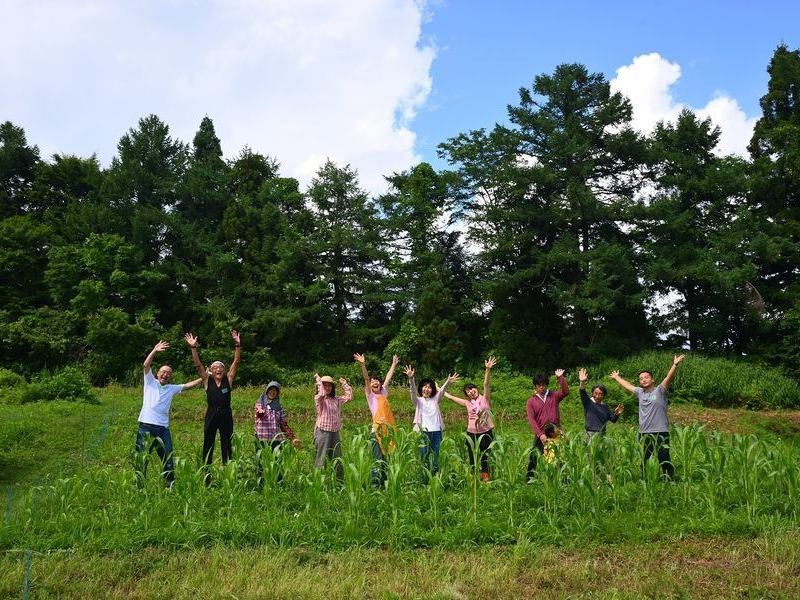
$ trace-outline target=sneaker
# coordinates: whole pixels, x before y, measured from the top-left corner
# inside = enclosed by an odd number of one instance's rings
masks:
[[[481,472],[480,477],[483,482],[488,482],[490,479],[489,473],[485,472]]]

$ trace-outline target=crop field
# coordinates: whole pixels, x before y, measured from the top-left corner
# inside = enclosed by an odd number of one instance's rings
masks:
[[[531,440],[522,402],[499,399],[495,404],[496,440],[491,450],[492,480],[483,484],[467,465],[462,408],[444,404],[446,426],[438,476],[422,485],[417,436],[409,427],[413,413],[404,387],[393,388],[390,395],[400,426],[384,490],[370,486],[369,418],[362,391],[343,410],[344,481],[339,484],[332,469],[312,469],[314,415],[311,388],[297,386],[282,393],[290,424],[305,444],[298,450],[255,454],[251,407],[261,390],[247,387],[234,391],[235,426],[234,460],[223,467],[216,458],[209,488],[204,484],[200,456],[204,399],[200,391],[188,391],[174,400],[171,425],[176,455],[176,483],[171,490],[164,486],[155,452],[143,486],[138,488],[133,466],[133,447],[141,390],[115,387],[97,390],[99,404],[52,402],[0,407],[0,483],[4,497],[0,547],[0,597],[289,597],[489,597],[494,595],[560,597],[798,597],[800,573],[800,450],[797,413],[707,409],[688,404],[672,407],[671,451],[676,470],[675,482],[662,481],[658,464],[651,460],[642,473],[640,450],[632,423],[610,424],[608,437],[586,445],[577,393],[564,400],[562,414],[567,436],[554,463],[539,462],[536,479],[527,484],[525,474]],[[264,486],[256,484],[256,460],[264,467]]]

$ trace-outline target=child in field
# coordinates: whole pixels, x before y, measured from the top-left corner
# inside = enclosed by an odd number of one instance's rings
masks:
[[[545,462],[552,463],[558,458],[558,447],[561,442],[562,433],[558,427],[552,422],[548,422],[543,429],[546,439],[544,443],[544,448],[543,455]]]
[[[417,387],[414,376],[415,372],[411,365],[407,365],[404,370],[408,378],[410,398],[415,407],[414,424],[414,430],[423,434],[419,450],[420,458],[423,466],[422,477],[423,483],[427,483],[429,476],[438,473],[438,460],[444,425],[439,403],[449,384],[458,381],[459,377],[456,373],[449,375],[441,387],[437,389],[436,382],[430,379],[422,379]]]
[[[256,402],[254,409],[258,480],[259,487],[262,483],[263,468],[261,461],[261,454],[266,445],[270,445],[273,452],[278,452],[283,445],[289,441],[298,449],[300,445],[300,441],[288,425],[286,414],[281,404],[280,395],[281,385],[276,381],[271,381]],[[282,480],[282,473],[278,473],[278,480]]]
[[[491,414],[490,387],[490,373],[497,360],[493,357],[489,357],[485,362],[485,372],[483,388],[483,395],[479,394],[478,388],[473,384],[466,384],[463,389],[466,399],[455,396],[445,392],[446,397],[466,408],[468,420],[467,427],[467,434],[469,438],[466,442],[469,460],[473,468],[477,466],[475,461],[480,457],[480,478],[485,482],[490,480],[489,449],[493,439],[493,422]],[[477,448],[478,456],[474,455],[473,448]]]
[[[623,404],[619,404],[612,410],[603,402],[607,392],[606,387],[601,384],[596,385],[591,389],[591,398],[585,389],[588,378],[588,371],[584,368],[579,369],[579,381],[580,397],[583,405],[585,416],[585,429],[589,440],[598,435],[604,436],[607,422],[616,422],[624,409]]]
[[[359,363],[365,384],[364,389],[368,406],[372,415],[371,446],[375,464],[371,473],[372,485],[376,487],[383,486],[387,476],[387,457],[393,452],[395,445],[393,438],[396,431],[396,423],[388,398],[387,388],[392,379],[400,358],[396,355],[393,355],[390,368],[382,382],[378,377],[370,375],[366,368],[366,361],[364,355],[356,353],[353,357],[355,361]]]
[[[336,472],[339,482],[343,480],[343,472],[340,432],[342,424],[341,417],[341,405],[352,400],[352,388],[344,377],[339,379],[343,392],[343,396],[336,396],[335,384],[332,377],[315,375],[317,392],[314,398],[317,416],[314,434],[314,441],[316,452],[314,467],[320,469],[324,467],[326,459],[336,460]]]

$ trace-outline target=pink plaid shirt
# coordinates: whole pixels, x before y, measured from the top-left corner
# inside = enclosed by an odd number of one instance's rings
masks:
[[[268,402],[255,401],[255,434],[258,439],[271,441],[275,440],[286,439],[292,440],[296,437],[293,431],[288,425],[285,412],[282,408],[280,411],[272,410]]]
[[[315,425],[316,428],[324,431],[335,432],[341,430],[341,405],[352,400],[353,394],[352,387],[347,384],[342,384],[344,396],[325,396],[322,384],[319,380],[317,383],[317,393],[314,399],[318,416]]]

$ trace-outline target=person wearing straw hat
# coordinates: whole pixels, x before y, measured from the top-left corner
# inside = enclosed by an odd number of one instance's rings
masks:
[[[145,451],[150,452],[154,446],[163,464],[163,473],[167,486],[171,486],[174,481],[174,467],[172,442],[169,426],[169,417],[172,398],[183,391],[197,386],[203,381],[199,378],[185,384],[170,384],[173,374],[172,368],[168,365],[161,365],[154,377],[151,366],[156,354],[169,348],[169,343],[161,340],[153,348],[144,360],[143,367],[144,376],[143,403],[138,419],[138,429],[136,441],[137,461],[137,480],[141,486],[146,470]],[[145,441],[148,436],[153,440],[145,450]]]
[[[316,469],[324,468],[326,460],[335,460],[337,478],[342,482],[344,473],[341,458],[342,454],[341,449],[340,430],[342,425],[341,414],[341,404],[351,401],[353,396],[353,390],[345,378],[338,379],[343,391],[343,396],[337,396],[334,379],[329,376],[321,376],[317,373],[315,379],[317,392],[314,398],[317,416],[314,433],[314,441],[316,452],[314,463]]]
[[[234,344],[234,358],[229,369],[220,361],[215,361],[206,369],[201,362],[198,352],[198,338],[191,333],[186,333],[184,338],[191,349],[192,358],[199,375],[201,376],[206,393],[207,401],[207,409],[204,421],[203,459],[206,465],[212,464],[213,452],[217,431],[219,431],[222,464],[226,464],[231,457],[232,452],[233,418],[231,404],[231,390],[241,358],[241,341],[239,332],[234,329],[231,333]],[[209,474],[206,473],[206,483],[210,483]]]

